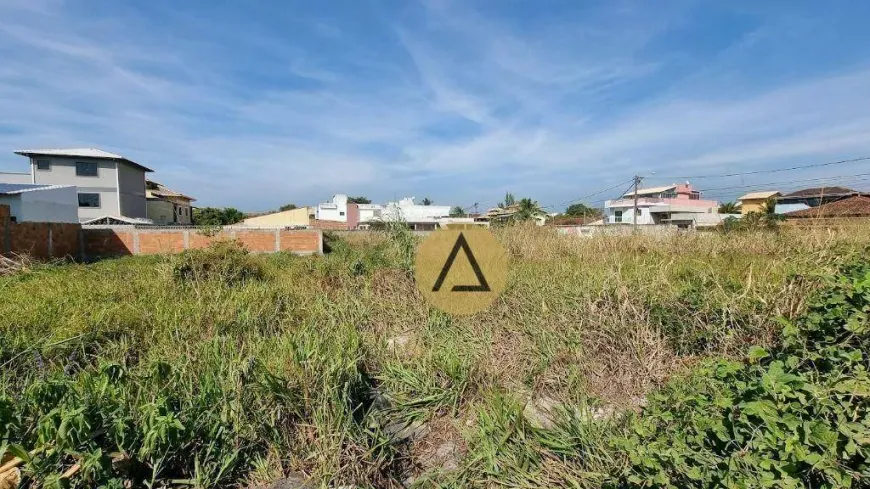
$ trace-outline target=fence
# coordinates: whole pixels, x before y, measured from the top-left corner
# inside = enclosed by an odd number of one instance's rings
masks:
[[[11,221],[9,205],[0,205],[0,254],[18,253],[25,254],[37,259],[46,259],[80,255],[80,235],[81,225],[73,223],[16,223]]]
[[[11,221],[9,206],[0,205],[0,254],[15,253],[26,254],[37,259],[72,257],[84,260],[104,257],[140,254],[175,253],[187,249],[201,248],[218,239],[236,239],[252,252],[267,253],[283,251],[298,254],[321,254],[323,250],[323,239],[321,230],[309,230],[221,228],[210,230],[200,230],[188,228],[138,228],[131,226],[82,226],[75,223],[16,223]]]
[[[229,227],[218,230],[139,228],[128,226],[89,226],[83,228],[84,246],[88,256],[114,256],[136,254],[174,253],[189,249],[203,248],[213,241],[223,239],[236,239],[252,252],[267,253],[283,251],[298,254],[319,254],[323,252],[323,239],[321,230],[247,229]]]

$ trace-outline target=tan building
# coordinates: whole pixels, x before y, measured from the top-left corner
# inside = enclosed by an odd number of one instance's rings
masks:
[[[245,219],[239,224],[251,227],[274,228],[299,227],[308,227],[315,211],[313,208],[303,207],[295,209],[266,214]]]
[[[180,193],[171,190],[159,183],[150,180],[146,180],[146,198],[147,218],[153,221],[154,224],[161,225],[188,225],[192,224],[192,203],[195,199]]]
[[[764,212],[767,200],[772,197],[778,197],[782,194],[777,191],[763,191],[759,192],[753,192],[744,195],[737,199],[741,204],[741,214],[745,215],[751,212]]]

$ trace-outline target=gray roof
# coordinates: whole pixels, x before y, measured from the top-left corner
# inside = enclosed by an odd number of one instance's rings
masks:
[[[28,184],[0,183],[0,195],[15,195],[27,192],[48,189],[63,188],[72,187],[68,185],[52,185]]]
[[[75,157],[101,159],[126,162],[146,172],[152,172],[154,171],[121,155],[104,151],[96,148],[72,148],[70,149],[34,149],[16,150],[14,153],[25,156],[56,156]]]

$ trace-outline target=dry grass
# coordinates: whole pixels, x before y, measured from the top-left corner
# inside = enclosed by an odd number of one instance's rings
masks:
[[[263,276],[231,283],[206,278],[190,283],[165,276],[177,259],[136,257],[87,265],[63,265],[0,279],[0,398],[16,399],[30,386],[55,377],[79,383],[108,363],[123,365],[132,377],[152,371],[158,363],[172,366],[174,395],[184,400],[179,417],[226,425],[229,454],[243,446],[245,461],[222,473],[179,463],[165,471],[164,478],[192,478],[197,486],[223,485],[240,480],[262,483],[278,474],[294,472],[325,482],[395,487],[412,475],[422,482],[461,486],[597,484],[596,471],[622,462],[599,446],[607,428],[570,425],[543,433],[527,426],[520,413],[528,399],[548,399],[565,406],[636,406],[639,397],[702,357],[740,355],[749,344],[777,342],[776,316],[795,317],[819,276],[870,244],[870,229],[784,229],[779,233],[704,234],[576,238],[532,226],[495,230],[512,259],[508,288],[491,309],[471,317],[452,317],[431,309],[419,295],[408,269],[408,237],[364,233],[331,242],[333,253],[324,257],[247,257]],[[393,440],[384,428],[392,423],[414,420],[428,422],[428,435],[410,444]],[[136,424],[141,403],[159,400],[166,391],[141,382],[121,401]],[[444,470],[434,453],[448,441],[464,456],[457,471]],[[550,455],[550,444],[569,442],[587,454],[587,462]],[[244,386],[253,362],[278,381],[255,388]],[[384,407],[371,404],[370,389],[384,393]],[[73,352],[78,352],[76,373],[66,374]],[[32,435],[21,432],[19,442],[34,444]],[[44,367],[36,369],[35,353]]]

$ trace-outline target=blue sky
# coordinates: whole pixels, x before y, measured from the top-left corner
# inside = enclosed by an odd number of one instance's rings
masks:
[[[340,192],[383,201],[402,196],[429,197],[440,204],[492,206],[508,191],[554,206],[617,184],[640,172],[649,185],[671,183],[676,177],[730,173],[870,156],[870,2],[581,1],[457,0],[395,1],[354,0],[321,2],[0,0],[0,171],[24,171],[24,160],[11,152],[25,147],[95,147],[119,153],[157,170],[153,178],[199,199],[199,204],[266,210],[284,203],[313,204]],[[867,189],[870,165],[864,162],[790,172],[692,180],[711,197],[726,200],[742,193],[741,186],[763,183],[782,189],[816,185],[809,179],[838,176],[828,182]]]

